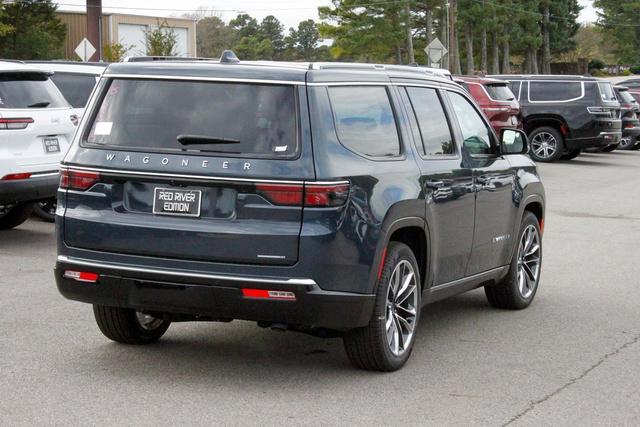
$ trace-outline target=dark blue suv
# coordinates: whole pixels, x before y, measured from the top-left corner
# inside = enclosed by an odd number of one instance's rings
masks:
[[[264,327],[301,331],[321,336],[343,336],[348,357],[359,368],[394,371],[402,366],[411,354],[422,305],[483,286],[492,306],[519,310],[531,304],[540,279],[542,233],[544,222],[544,191],[534,164],[527,157],[526,135],[507,128],[499,138],[468,94],[452,81],[429,76],[423,68],[358,64],[306,64],[238,62],[227,54],[219,61],[134,62],[111,65],[97,86],[62,168],[56,221],[58,253],[55,275],[59,291],[68,298],[93,304],[98,326],[109,339],[128,344],[144,344],[159,340],[171,322],[251,320]]]

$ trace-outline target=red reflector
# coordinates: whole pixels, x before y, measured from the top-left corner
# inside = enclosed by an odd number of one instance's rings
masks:
[[[256,184],[256,191],[263,196],[276,205],[300,206],[302,203],[303,186],[295,184],[291,185],[285,184]]]
[[[308,183],[305,189],[305,206],[312,207],[329,207],[340,206],[346,203],[349,193],[349,184],[347,183],[333,184],[327,185]]]
[[[243,288],[242,291],[243,297],[247,298],[266,299],[291,300],[296,300],[295,293],[287,291],[271,290],[259,289]]]
[[[30,124],[35,121],[31,118],[0,118],[0,129],[25,129]]]
[[[539,223],[540,233],[543,234],[544,232],[544,226],[545,224],[544,219],[541,219]]]
[[[91,272],[83,272],[71,270],[66,270],[64,273],[64,277],[70,279],[82,282],[96,283],[99,277],[99,274]]]
[[[60,174],[60,188],[65,189],[79,190],[83,191],[88,189],[96,183],[97,183],[100,177],[100,174],[96,172],[75,171],[66,169],[61,169]]]
[[[15,174],[10,174],[6,175],[1,179],[4,180],[18,180],[29,179],[31,175],[30,173],[17,173]]]
[[[383,251],[380,262],[377,277],[377,279],[380,280],[383,271],[384,265],[386,258],[387,251],[387,247],[386,246],[383,250]]]

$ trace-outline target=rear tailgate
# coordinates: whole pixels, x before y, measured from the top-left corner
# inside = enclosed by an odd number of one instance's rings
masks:
[[[102,97],[82,136],[84,141],[68,158],[69,171],[65,173],[68,187],[64,229],[64,242],[71,247],[166,258],[250,264],[291,265],[297,261],[302,218],[303,182],[314,178],[304,86],[280,84],[221,82],[205,82],[118,78],[102,85]]]

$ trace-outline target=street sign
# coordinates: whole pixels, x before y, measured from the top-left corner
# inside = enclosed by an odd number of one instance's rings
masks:
[[[432,42],[427,45],[424,50],[428,57],[430,66],[439,68],[439,64],[441,60],[448,52],[446,48],[438,38],[435,38]]]
[[[96,52],[96,49],[85,37],[80,43],[75,50],[75,53],[80,57],[83,62],[87,62]]]

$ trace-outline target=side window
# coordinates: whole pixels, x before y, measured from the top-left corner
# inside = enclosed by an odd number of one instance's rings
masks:
[[[581,98],[583,95],[582,83],[578,82],[557,82],[531,81],[529,84],[529,100],[533,102],[542,102],[549,101],[562,102]]]
[[[387,89],[381,86],[347,86],[343,87],[328,87],[329,95],[335,118],[337,135],[341,143],[354,152],[373,157],[394,157],[400,155],[400,143],[396,124]]]
[[[516,100],[520,100],[520,92],[521,82],[519,81],[509,81],[508,85],[511,91],[515,96]]]
[[[448,92],[456,116],[463,135],[463,144],[470,154],[491,154],[494,152],[492,142],[491,132],[480,115],[471,103],[460,94],[453,92]]]
[[[455,154],[454,144],[450,128],[439,95],[435,89],[414,87],[407,87],[406,90],[416,117],[422,140],[423,147],[422,154],[427,156],[442,155],[450,155]]]

